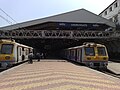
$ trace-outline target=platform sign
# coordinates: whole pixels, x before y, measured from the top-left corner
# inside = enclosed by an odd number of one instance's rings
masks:
[[[86,29],[107,29],[109,26],[105,24],[97,23],[76,23],[62,22],[57,22],[57,26],[59,27],[72,28]]]

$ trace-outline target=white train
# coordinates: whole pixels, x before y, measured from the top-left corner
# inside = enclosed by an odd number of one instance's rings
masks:
[[[88,43],[84,43],[83,45],[75,47],[73,47],[63,50],[63,54],[62,52],[64,58],[69,60],[74,61],[76,62],[85,64],[87,66],[94,68],[107,68],[108,63],[108,59],[109,59],[107,50],[105,45],[95,43],[91,43],[87,42]]]
[[[20,44],[16,42],[14,41],[16,40],[9,40],[1,39],[0,42],[0,66],[3,67],[7,68],[5,67],[10,66],[14,64],[22,62],[28,60],[28,56],[30,52],[33,52],[33,48],[22,44]]]

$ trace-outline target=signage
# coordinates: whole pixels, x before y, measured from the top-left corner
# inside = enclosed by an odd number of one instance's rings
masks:
[[[65,23],[61,22],[63,23],[58,23],[58,27],[59,26],[72,27],[101,27],[99,26],[104,25],[102,24],[90,23]]]

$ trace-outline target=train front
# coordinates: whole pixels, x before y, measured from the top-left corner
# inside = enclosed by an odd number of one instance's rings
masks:
[[[14,43],[13,45],[12,41],[6,40],[0,40],[0,67],[5,68],[8,66],[12,65],[13,62],[14,64],[14,57],[13,53]]]
[[[84,56],[84,60],[85,64],[92,68],[107,68],[108,62],[108,55],[106,47],[104,45],[92,43],[89,43],[85,45],[84,50],[85,51]]]

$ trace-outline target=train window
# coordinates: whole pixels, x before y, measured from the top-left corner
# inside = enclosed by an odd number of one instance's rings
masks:
[[[24,51],[24,47],[22,47],[22,51]]]
[[[71,55],[74,56],[75,52],[74,54],[74,50],[71,50]]]
[[[25,49],[25,53],[27,56],[27,49]]]
[[[19,48],[20,52],[19,50],[20,54],[21,57],[22,55],[22,50],[23,49]]]
[[[13,44],[2,44],[1,50],[1,54],[12,54],[13,48]]]
[[[85,47],[85,54],[88,56],[95,56],[94,48],[92,47]]]
[[[106,52],[104,47],[97,47],[99,57],[100,56],[106,56]]]

